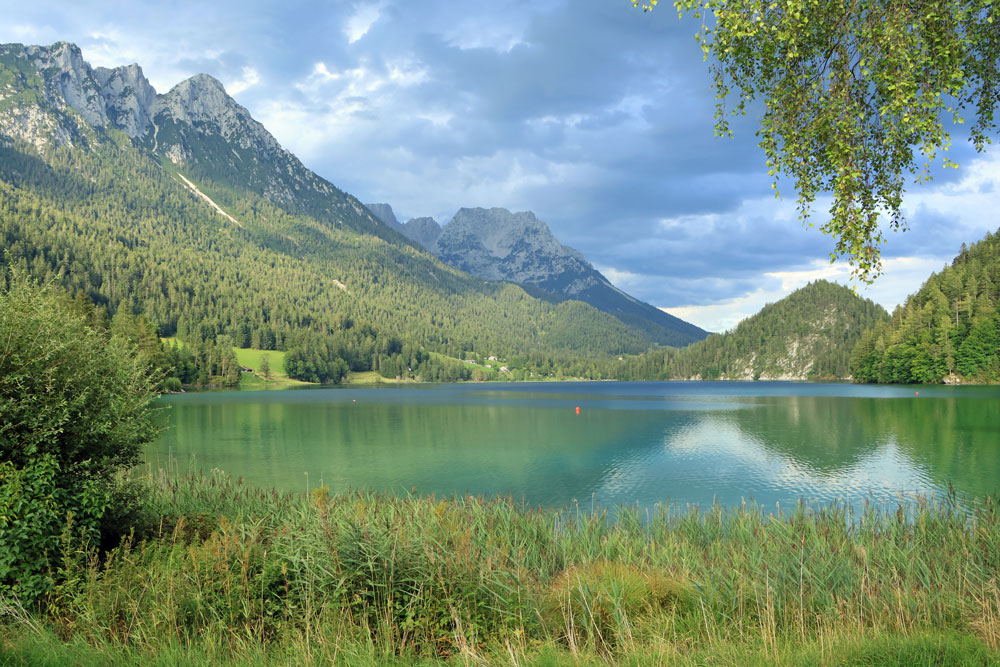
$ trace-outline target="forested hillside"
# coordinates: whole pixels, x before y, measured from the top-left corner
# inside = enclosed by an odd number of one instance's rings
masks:
[[[921,288],[893,313],[891,320],[880,324],[863,336],[852,354],[851,365],[855,380],[862,382],[901,383],[922,383],[997,382],[1000,378],[1000,233],[988,235],[970,247],[964,247],[949,267],[931,276]]]
[[[338,337],[353,364],[371,362],[371,355],[391,348],[393,337],[416,341],[455,357],[464,350],[509,354],[535,348],[555,353],[570,347],[588,353],[638,352],[647,345],[612,317],[589,308],[591,331],[571,336],[577,308],[570,304],[552,305],[528,296],[521,288],[473,279],[441,264],[427,254],[405,245],[394,245],[379,237],[340,230],[304,216],[291,216],[260,198],[246,196],[229,207],[230,221],[189,191],[175,176],[123,139],[118,143],[101,140],[88,150],[52,149],[44,159],[26,146],[0,146],[0,237],[7,253],[4,261],[25,266],[38,279],[61,273],[61,281],[73,291],[81,289],[113,314],[120,306],[147,316],[163,335],[209,339],[228,334],[238,347],[287,348],[307,332]],[[214,194],[211,184],[201,183],[201,189]]]
[[[809,284],[740,323],[733,331],[712,336],[681,350],[660,350],[627,359],[618,375],[623,378],[700,379],[809,379],[844,378],[848,376],[851,351],[865,330],[889,318],[884,309],[870,300],[860,298],[847,287],[820,280]]]
[[[208,77],[196,77],[163,96],[135,93],[148,84],[137,67],[91,70],[71,44],[48,47],[5,46],[0,54],[0,240],[5,250],[0,262],[23,267],[37,279],[54,277],[73,293],[82,292],[112,317],[120,310],[146,318],[161,336],[176,336],[190,343],[288,350],[314,368],[336,368],[339,357],[354,370],[377,370],[382,361],[400,356],[404,344],[459,358],[467,354],[521,356],[542,364],[644,351],[652,343],[611,316],[579,303],[554,304],[533,297],[517,286],[486,282],[450,268],[373,218],[359,202],[306,169]],[[115,94],[115,77],[132,81]]]

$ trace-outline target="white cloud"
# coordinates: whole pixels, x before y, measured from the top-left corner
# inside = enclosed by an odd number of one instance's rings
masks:
[[[766,303],[776,301],[786,295],[782,292],[776,292],[759,289],[742,296],[722,301],[709,305],[674,307],[662,310],[711,332],[720,333],[734,328],[738,322],[759,311]]]
[[[260,77],[257,71],[250,67],[242,67],[242,75],[240,79],[228,83],[225,87],[228,93],[234,96],[259,83]]]
[[[429,215],[445,223],[459,206],[499,206],[514,210],[534,210],[545,220],[544,213],[537,210],[535,192],[554,187],[564,188],[571,183],[584,187],[603,178],[601,171],[592,165],[550,160],[522,150],[501,150],[489,155],[471,155],[450,159],[430,159],[426,156],[393,154],[393,159],[387,159],[379,178],[366,183],[368,196],[381,200],[390,200],[401,209],[420,215]]]
[[[375,93],[388,84],[400,88],[404,88],[416,85],[426,80],[428,75],[426,68],[413,59],[398,59],[382,63],[381,67],[374,65],[366,58],[361,58],[354,67],[337,70],[331,70],[329,65],[321,61],[314,63],[312,71],[306,78],[295,83],[294,87],[311,98],[312,103],[336,105],[337,101],[352,97],[366,96]]]
[[[524,44],[523,35],[523,26],[497,20],[485,22],[481,20],[467,21],[460,23],[445,34],[445,39],[448,44],[463,50],[476,49],[487,49],[502,53],[508,53],[518,45]]]
[[[897,305],[903,304],[909,296],[917,291],[933,272],[937,272],[952,261],[954,255],[948,252],[936,256],[920,257],[905,257],[891,258],[884,261],[885,274],[871,286],[861,285],[857,287],[858,294],[882,305],[891,313]]]
[[[997,213],[1000,208],[1000,147],[995,147],[989,152],[960,167],[960,178],[954,182],[939,184],[931,183],[906,195],[902,206],[907,219],[913,222],[912,229],[907,234],[920,234],[921,219],[934,215],[943,220],[947,220],[949,235],[955,237],[957,232],[967,243],[975,242],[987,232],[995,230],[999,224]],[[947,249],[957,255],[958,247]],[[934,251],[942,250],[934,247]]]
[[[0,32],[0,43],[17,42],[27,44],[48,44],[59,40],[60,37],[56,29],[47,25],[36,25],[28,23],[21,24],[11,24],[4,26]]]
[[[356,6],[354,11],[345,23],[343,30],[344,35],[346,36],[349,44],[355,43],[367,34],[370,29],[378,20],[381,14],[382,4],[366,4]]]
[[[172,66],[177,56],[177,46],[165,47],[155,40],[144,39],[140,36],[114,27],[106,26],[98,30],[91,31],[86,38],[78,42],[85,58],[92,66],[112,68],[136,62],[141,66],[144,74],[158,93],[164,93],[182,80],[196,73]]]
[[[826,280],[843,284],[849,283],[850,268],[845,262],[825,263],[821,261],[813,262],[813,268],[798,270],[768,272],[764,275],[780,279],[780,290],[787,294],[815,280]]]
[[[616,287],[626,292],[643,285],[648,279],[647,277],[637,273],[605,266],[601,267],[595,266],[595,268],[607,278]]]

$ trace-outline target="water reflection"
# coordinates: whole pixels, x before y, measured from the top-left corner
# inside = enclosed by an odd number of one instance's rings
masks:
[[[755,385],[699,383],[596,384],[460,387],[381,390],[339,390],[191,395],[167,399],[173,426],[147,454],[154,466],[171,457],[202,470],[219,468],[257,484],[297,490],[323,482],[335,490],[365,487],[401,492],[415,488],[419,493],[507,495],[533,504],[563,506],[572,502],[650,506],[662,502],[732,505],[751,498],[768,507],[791,504],[802,497],[821,501],[895,498],[897,494],[943,493],[950,482],[965,496],[993,493],[1000,478],[1000,391],[926,392],[919,399],[896,388],[853,388],[835,385]]]

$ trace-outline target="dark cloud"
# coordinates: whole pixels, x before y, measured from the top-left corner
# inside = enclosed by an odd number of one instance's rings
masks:
[[[833,240],[801,225],[794,212],[794,191],[782,183],[783,200],[775,203],[757,139],[754,113],[733,120],[735,139],[719,139],[713,133],[715,106],[708,69],[693,38],[698,22],[679,19],[667,5],[647,14],[632,8],[627,0],[545,0],[479,3],[374,1],[316,3],[304,0],[201,3],[42,2],[7,8],[2,41],[71,40],[102,65],[138,61],[161,90],[201,70],[229,84],[239,100],[312,169],[365,201],[389,201],[401,218],[431,215],[444,222],[461,206],[495,206],[534,211],[566,243],[609,272],[628,291],[658,306],[707,305],[778,286],[766,273],[805,270],[827,261]],[[976,155],[965,141],[965,126],[955,126],[952,156],[964,169],[934,169],[935,184],[907,187],[909,232],[888,235],[887,258],[944,254],[980,236],[992,207],[982,201],[994,186],[989,178],[945,201],[928,194],[962,186]],[[825,220],[824,205],[816,205],[816,226]]]

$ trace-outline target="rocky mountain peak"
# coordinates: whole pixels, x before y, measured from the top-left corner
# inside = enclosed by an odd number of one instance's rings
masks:
[[[90,67],[83,57],[82,52],[78,46],[72,43],[64,41],[60,41],[49,46],[31,45],[24,47],[25,52],[30,58],[43,67],[55,67],[64,72],[81,71],[90,71]]]
[[[266,179],[272,183],[258,183],[253,186],[266,188],[265,196],[275,201],[289,201],[294,198],[294,184],[286,182],[292,173],[304,169],[295,157],[284,150],[262,124],[253,119],[249,111],[230,97],[220,81],[206,74],[197,74],[178,84],[165,94],[157,96],[151,108],[151,130],[145,137],[153,151],[166,156],[177,164],[184,164],[196,154],[200,154],[199,160],[221,160],[235,174],[248,168],[247,159],[256,163],[255,168],[277,161],[288,165],[278,170],[280,183],[274,180],[273,174]],[[220,138],[229,144],[229,148],[210,147],[214,138]]]
[[[369,203],[364,206],[369,209],[378,219],[390,226],[395,227],[400,225],[390,204],[386,203]]]
[[[74,44],[66,42],[58,42],[48,47],[34,45],[24,47],[24,52],[27,57],[44,76],[45,86],[45,96],[49,102],[58,107],[66,105],[76,110],[88,124],[102,127],[108,125],[108,116],[98,83],[90,66],[83,58],[81,50]]]
[[[164,112],[175,121],[189,123],[213,123],[218,125],[220,129],[230,131],[223,135],[228,139],[231,132],[238,126],[248,121],[253,122],[248,111],[237,103],[226,92],[222,83],[207,74],[197,74],[174,86],[168,93],[157,98],[153,111],[155,116]]]
[[[506,280],[514,282],[536,284],[549,282],[555,274],[560,276],[560,282],[578,282],[580,289],[596,280],[604,280],[577,251],[562,245],[551,233],[548,227],[529,211],[513,213],[504,208],[461,208],[441,230],[432,249],[443,261],[478,276],[491,280]]]
[[[422,245],[433,252],[436,247],[437,241],[441,234],[442,229],[438,222],[433,218],[429,217],[420,217],[416,218],[412,218],[403,225],[403,231],[404,235]]]
[[[412,218],[404,224],[399,223],[391,206],[386,203],[372,203],[364,205],[375,217],[388,226],[432,252],[436,252],[436,242],[441,233],[441,226],[431,217]]]
[[[149,127],[152,107],[156,97],[156,92],[144,75],[140,66],[135,63],[117,67],[112,69],[100,67],[94,69],[94,76],[100,84],[108,118],[111,123],[124,131],[132,138],[142,136]]]
[[[39,75],[38,87],[50,111],[62,112],[62,121],[51,115],[45,123],[57,145],[70,143],[78,128],[71,116],[64,115],[71,108],[89,125],[97,127],[112,127],[124,130],[132,139],[141,136],[149,125],[151,109],[156,93],[137,64],[113,68],[91,68],[76,45],[66,42],[58,42],[50,46],[4,45],[3,52],[21,59]],[[40,123],[24,123],[24,119],[47,114],[46,110],[30,109],[25,106],[15,109],[23,127],[36,126]],[[31,134],[37,130],[14,131],[11,127],[12,134]]]
[[[707,336],[703,330],[636,299],[616,288],[577,251],[560,243],[545,224],[530,211],[515,212],[496,208],[461,208],[443,228],[432,217],[415,218],[402,225],[402,234],[426,247],[447,264],[487,280],[499,280],[517,283],[537,294],[542,293],[555,300],[573,299],[583,301],[613,315],[661,344],[684,345]],[[384,220],[397,221],[390,206],[383,204],[368,207]]]
[[[534,251],[557,256],[567,256],[584,260],[578,252],[559,243],[545,223],[537,219],[533,212],[527,211],[513,213],[507,209],[495,207],[490,209],[480,208],[461,208],[442,230],[442,235],[437,242],[442,243],[465,238],[477,240],[489,254],[501,260],[507,258],[519,243],[529,242]]]

